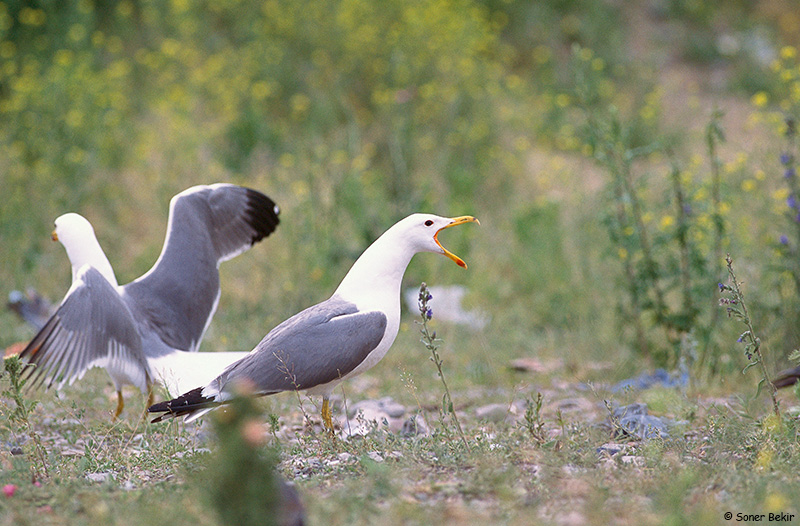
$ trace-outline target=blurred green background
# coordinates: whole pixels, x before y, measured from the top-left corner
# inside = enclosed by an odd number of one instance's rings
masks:
[[[291,1],[50,1],[0,2],[0,293],[33,286],[55,302],[69,288],[69,264],[62,247],[48,241],[54,218],[70,210],[91,220],[122,284],[148,270],[161,250],[170,196],[192,185],[224,181],[251,186],[271,196],[283,209],[279,231],[249,252],[223,265],[221,306],[201,349],[250,350],[272,326],[304,307],[327,297],[362,250],[391,224],[414,211],[478,216],[483,226],[448,230],[441,241],[470,265],[464,272],[444,258],[417,255],[406,275],[405,286],[459,284],[467,287],[466,308],[483,310],[492,320],[477,336],[467,328],[441,328],[457,366],[455,385],[504,383],[500,370],[513,358],[534,356],[564,359],[569,378],[592,376],[589,361],[612,361],[615,378],[657,366],[694,368],[695,376],[715,380],[737,375],[745,363],[736,341],[739,332],[717,308],[717,283],[725,280],[718,251],[731,252],[769,345],[773,368],[786,365],[785,354],[798,345],[798,225],[791,171],[798,146],[790,123],[800,115],[800,13],[794,0],[700,2],[689,0],[619,2],[555,0]],[[5,310],[0,316],[0,346],[31,338],[34,333]],[[406,364],[417,338],[406,335],[386,360]]]

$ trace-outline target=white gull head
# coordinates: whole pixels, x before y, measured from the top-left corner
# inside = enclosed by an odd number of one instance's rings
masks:
[[[376,309],[391,313],[396,310],[399,319],[400,297],[400,288],[403,275],[413,256],[420,252],[430,252],[445,255],[462,267],[466,268],[464,261],[443,247],[438,238],[439,233],[444,229],[469,222],[479,222],[473,216],[466,216],[448,218],[431,214],[415,213],[396,223],[374,242],[358,259],[334,293],[356,304],[361,309]]]
[[[99,244],[92,226],[87,219],[76,213],[68,213],[60,216],[55,220],[55,228],[52,234],[52,240],[61,242],[66,251],[72,267],[72,278],[74,283],[80,269],[86,265],[94,267],[114,286],[118,285],[113,269],[111,265]]]

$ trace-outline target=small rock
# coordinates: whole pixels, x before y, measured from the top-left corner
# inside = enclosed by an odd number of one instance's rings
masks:
[[[520,372],[549,373],[563,367],[563,360],[552,360],[546,363],[544,363],[535,358],[527,357],[522,357],[511,361],[509,365],[511,369]]]
[[[496,423],[500,423],[506,419],[513,407],[508,404],[495,403],[477,408],[475,412],[476,419]]]
[[[379,452],[375,451],[370,451],[367,455],[368,457],[374,461],[379,463],[384,461],[383,457]]]
[[[363,400],[356,403],[348,408],[348,414],[351,419],[360,411],[369,412],[378,412],[386,414],[389,418],[399,418],[405,415],[406,410],[404,406],[396,402],[390,397],[386,397],[376,400]]]
[[[643,390],[658,386],[667,388],[676,387],[682,388],[688,386],[689,378],[688,372],[677,372],[671,374],[663,369],[656,369],[653,374],[643,373],[634,377],[623,380],[610,387],[611,392],[621,392],[627,390]]]
[[[356,459],[355,455],[346,452],[342,452],[337,455],[338,459],[342,462],[351,462],[355,460]]]
[[[633,455],[623,455],[620,459],[623,464],[629,464],[637,466],[642,466],[644,463],[644,459],[641,457]]]
[[[424,418],[420,415],[411,415],[402,425],[400,431],[400,435],[404,437],[423,436],[428,436],[430,432],[427,424]]]
[[[598,455],[603,456],[612,457],[624,451],[629,448],[625,444],[615,443],[608,443],[597,447],[596,451]]]
[[[109,480],[113,480],[114,476],[111,472],[101,472],[99,473],[88,473],[85,475],[86,479],[92,482],[101,483],[105,482]]]
[[[388,415],[380,411],[372,409],[362,409],[357,413],[355,417],[349,420],[343,424],[340,434],[343,438],[348,438],[352,437],[365,436],[374,430],[383,427],[390,427],[390,421]]]
[[[620,428],[614,431],[618,434],[621,432],[641,439],[664,438],[669,438],[669,426],[674,425],[674,422],[668,419],[653,416],[648,414],[648,409],[647,404],[641,403],[635,403],[629,405],[616,408],[613,412],[613,418],[617,420]]]

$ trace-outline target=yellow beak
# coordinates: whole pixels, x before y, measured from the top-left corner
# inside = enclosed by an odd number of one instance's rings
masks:
[[[54,229],[51,234],[51,239],[54,241],[58,241],[58,237],[56,232]]]
[[[452,260],[461,267],[466,269],[467,267],[466,263],[460,258],[451,252],[444,248],[438,239],[438,234],[443,230],[455,226],[470,222],[474,222],[480,225],[480,222],[474,216],[461,216],[459,217],[451,218],[451,222],[437,231],[434,235],[434,240],[443,251],[443,254]]]

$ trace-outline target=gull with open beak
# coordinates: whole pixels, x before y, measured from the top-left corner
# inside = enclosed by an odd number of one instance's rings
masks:
[[[329,396],[340,382],[362,373],[377,364],[390,348],[396,337],[400,326],[402,277],[413,256],[419,252],[431,252],[445,255],[463,268],[467,267],[463,260],[443,247],[437,238],[444,229],[478,220],[471,216],[447,218],[429,214],[413,214],[395,224],[367,248],[354,264],[330,298],[298,313],[271,330],[246,357],[232,364],[207,385],[198,387],[175,399],[151,406],[148,411],[161,414],[153,422],[182,415],[188,422],[225,403],[242,391],[260,397],[284,391],[305,390],[309,395],[322,395],[322,418],[326,429],[333,431]]]

